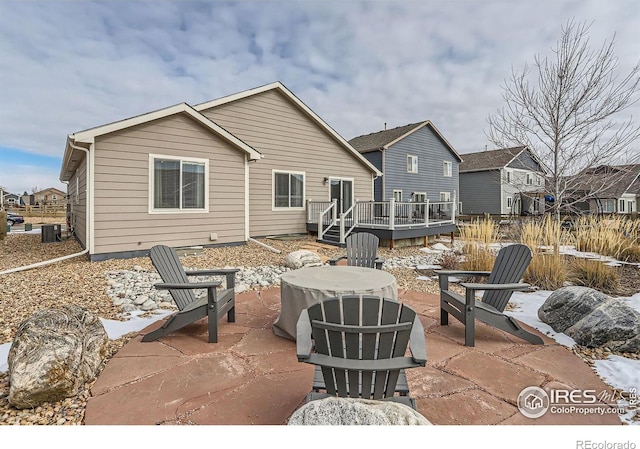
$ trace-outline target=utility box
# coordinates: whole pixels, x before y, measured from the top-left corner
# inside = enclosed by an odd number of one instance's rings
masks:
[[[32,225],[33,227],[32,223],[25,223],[24,227],[25,231],[32,231]]]
[[[41,230],[42,243],[53,243],[61,240],[61,224],[54,224],[52,225],[42,225]]]

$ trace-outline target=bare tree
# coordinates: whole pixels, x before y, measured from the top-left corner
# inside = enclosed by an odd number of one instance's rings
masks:
[[[575,204],[595,198],[616,180],[613,171],[604,181],[601,175],[591,177],[595,172],[589,168],[614,164],[628,163],[634,157],[628,158],[630,147],[640,136],[640,129],[631,116],[618,121],[620,115],[639,100],[640,88],[640,61],[623,78],[616,73],[620,62],[614,54],[615,36],[597,49],[591,48],[588,36],[590,24],[569,22],[562,29],[562,34],[551,57],[536,55],[533,70],[527,64],[520,72],[513,69],[511,77],[503,87],[504,106],[488,118],[489,129],[486,135],[491,142],[501,148],[525,144],[538,155],[549,175],[546,190],[554,199],[553,210],[559,220],[561,211],[570,211]]]

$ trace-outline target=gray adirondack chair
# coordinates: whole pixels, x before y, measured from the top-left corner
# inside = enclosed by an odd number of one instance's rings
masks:
[[[448,325],[448,317],[450,313],[465,325],[465,346],[475,346],[475,320],[478,320],[535,344],[544,344],[540,337],[522,329],[516,320],[503,313],[514,291],[525,291],[531,286],[520,281],[532,258],[532,254],[530,248],[522,244],[513,244],[503,248],[499,251],[495,262],[492,271],[464,271],[444,270],[436,271],[439,277],[441,320],[441,325]],[[463,283],[459,284],[466,289],[465,297],[449,289],[451,276],[458,278],[471,277],[488,277],[487,283]],[[484,291],[481,301],[476,299],[477,290]]]
[[[359,266],[371,268],[381,269],[385,259],[376,257],[379,244],[379,238],[374,234],[363,232],[350,234],[345,240],[346,246],[346,255],[329,260],[330,265],[336,265],[340,260],[347,259],[347,264],[351,266]]]
[[[341,298],[328,298],[304,310],[301,314],[297,324],[297,355],[299,361],[316,365],[316,374],[312,391],[307,396],[307,401],[333,396],[397,401],[416,409],[415,400],[409,396],[409,391],[404,370],[425,365],[427,359],[424,329],[416,314],[410,307],[390,299],[364,295],[346,295]],[[406,356],[407,345],[412,356]],[[322,379],[317,379],[321,373]]]
[[[208,342],[213,343],[218,343],[218,321],[226,312],[228,322],[235,322],[235,297],[234,290],[236,269],[194,270],[185,271],[175,251],[170,247],[163,245],[157,245],[150,249],[150,259],[164,282],[155,284],[155,288],[169,291],[177,306],[179,311],[170,317],[160,328],[148,333],[142,338],[143,342],[153,341],[203,318],[208,316]],[[220,274],[226,276],[226,288],[218,293],[217,288],[222,281],[190,282],[187,276],[219,276]],[[196,289],[207,289],[207,296],[198,299],[192,291]]]

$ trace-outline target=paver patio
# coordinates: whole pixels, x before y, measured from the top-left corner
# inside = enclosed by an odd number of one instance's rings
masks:
[[[220,343],[207,344],[207,328],[204,320],[157,341],[142,344],[140,336],[160,324],[155,323],[126,344],[110,361],[94,385],[86,408],[85,425],[117,424],[198,424],[273,425],[286,424],[288,417],[303,404],[312,382],[314,367],[297,361],[294,342],[274,335],[271,328],[280,311],[280,289],[247,292],[236,296],[236,324],[220,320]],[[612,390],[579,357],[544,335],[545,346],[535,346],[494,328],[476,323],[476,348],[464,347],[464,327],[453,319],[446,328],[439,325],[438,297],[432,294],[400,290],[398,299],[416,309],[425,328],[428,356],[427,367],[407,370],[411,394],[417,401],[418,411],[434,424],[542,424],[621,425],[617,414],[547,414],[537,419],[526,418],[518,410],[516,404],[518,393],[525,387],[594,389],[598,391]]]

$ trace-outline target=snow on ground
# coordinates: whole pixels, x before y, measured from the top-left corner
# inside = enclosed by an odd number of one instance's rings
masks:
[[[539,320],[537,311],[552,292],[548,291],[538,291],[533,293],[514,292],[510,302],[515,306],[513,309],[505,311],[505,313],[549,336],[559,343],[570,348],[576,343],[573,339],[562,333],[557,333],[548,325]],[[615,355],[610,355],[604,360],[596,360],[593,368],[600,377],[611,387],[625,391],[638,393],[640,386],[640,360],[634,360]],[[640,313],[640,293],[628,298],[619,298]],[[622,421],[631,424],[640,425],[639,421],[632,421],[633,411],[619,417]],[[623,406],[628,403],[624,400],[619,400],[618,404]]]

